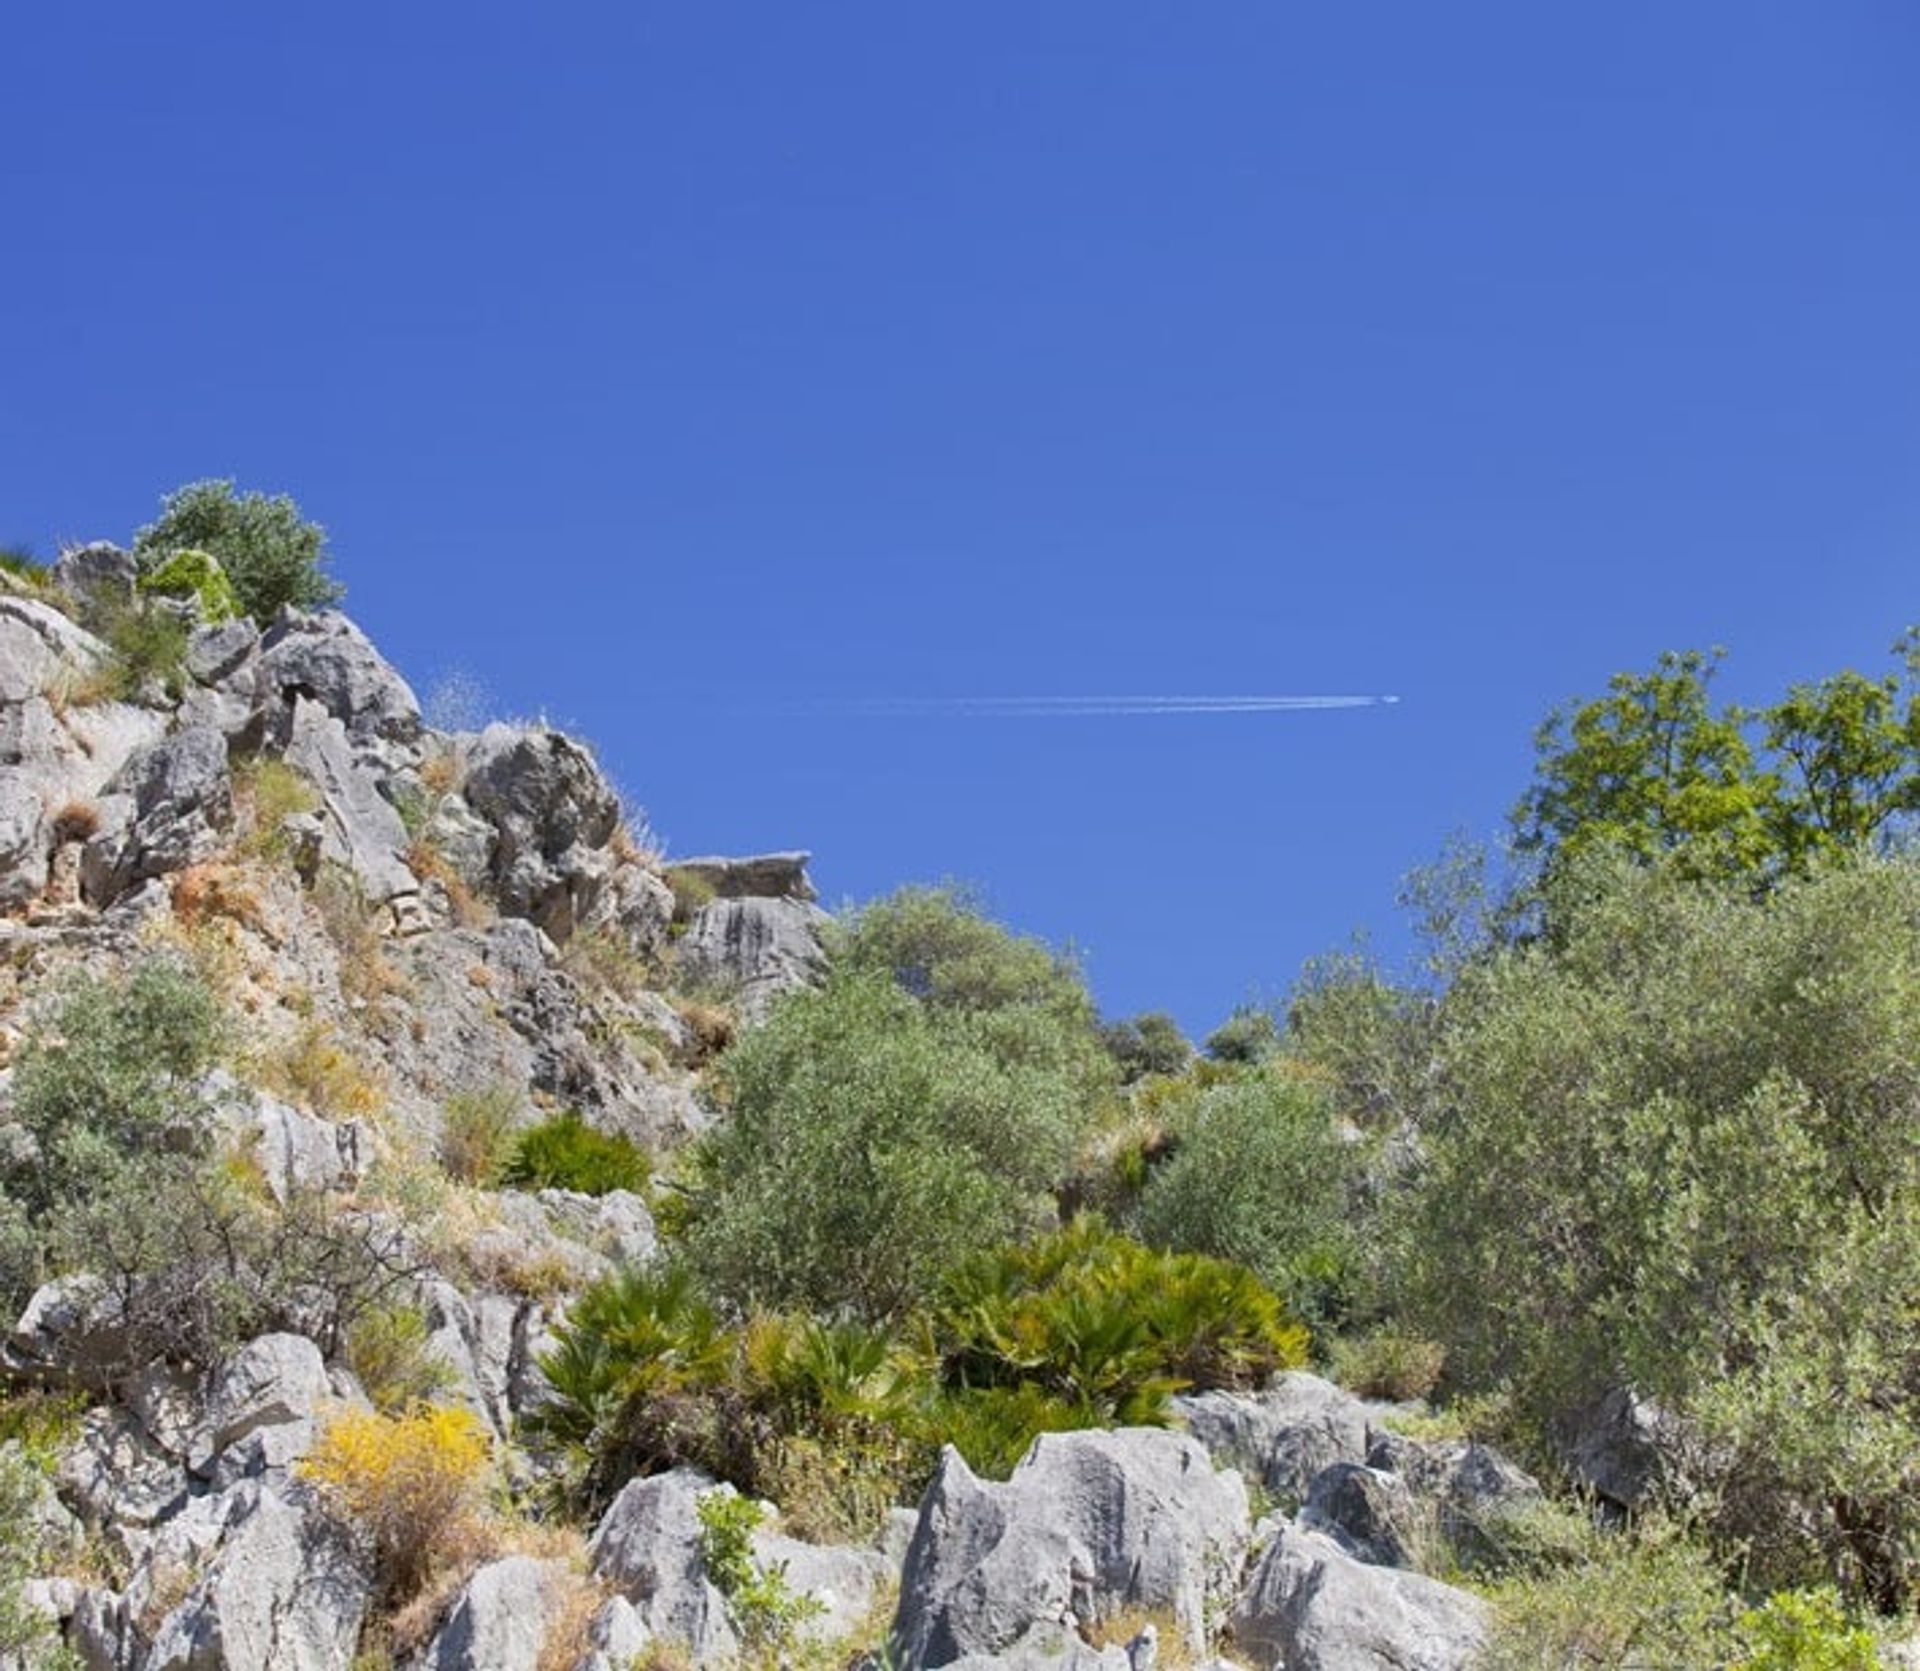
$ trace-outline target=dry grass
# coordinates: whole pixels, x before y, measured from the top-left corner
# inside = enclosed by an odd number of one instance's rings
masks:
[[[177,873],[169,883],[173,914],[189,928],[221,920],[230,921],[253,932],[268,936],[269,928],[265,904],[256,879],[237,866],[216,862],[194,865]]]
[[[431,840],[423,836],[413,839],[401,857],[418,881],[436,884],[444,891],[453,921],[458,927],[481,927],[494,920],[494,912],[473,890],[465,879]]]
[[[1149,1624],[1155,1629],[1158,1641],[1157,1666],[1169,1671],[1191,1671],[1209,1661],[1205,1656],[1195,1654],[1171,1611],[1165,1608],[1151,1609],[1135,1606],[1081,1627],[1081,1633],[1090,1646],[1100,1650],[1109,1647],[1126,1648]]]
[[[347,1044],[337,1029],[315,1018],[302,1024],[290,1040],[260,1057],[255,1067],[261,1084],[327,1119],[338,1120],[374,1115],[386,1104],[386,1090],[383,1077]]]
[[[698,999],[682,997],[675,1000],[674,1008],[687,1029],[687,1040],[682,1051],[683,1064],[690,1068],[700,1068],[732,1044],[737,1028],[737,1019],[731,1009]]]
[[[311,903],[338,955],[340,985],[345,995],[368,1002],[412,993],[411,983],[387,956],[385,939],[381,931],[385,908],[370,905],[351,876],[337,867],[325,867],[316,878],[311,893]]]
[[[68,799],[53,813],[52,823],[55,841],[62,844],[86,841],[96,834],[100,826],[99,808],[92,802],[80,799]]]

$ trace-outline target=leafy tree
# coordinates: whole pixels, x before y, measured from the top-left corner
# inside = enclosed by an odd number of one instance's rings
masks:
[[[898,1314],[926,1294],[952,1261],[1043,1225],[1054,1211],[1049,1189],[1062,1174],[1093,1112],[1087,1080],[1089,1059],[1104,1060],[1089,1035],[1050,1004],[948,1005],[921,1000],[875,972],[841,972],[819,991],[792,994],[723,1058],[732,1116],[700,1145],[684,1251],[717,1294],[742,1305],[802,1305],[874,1318]]]
[[[242,609],[264,625],[286,604],[314,608],[339,599],[342,589],[326,574],[325,530],[303,518],[290,496],[238,493],[231,478],[192,482],[163,497],[161,517],[135,534],[134,556],[144,574],[160,570],[175,554],[191,549],[215,558]]]
[[[1542,850],[1561,863],[1595,848],[1613,848],[1645,861],[1671,854],[1687,872],[1712,877],[1753,872],[1764,863],[1772,847],[1769,822],[1779,787],[1771,775],[1760,771],[1737,718],[1714,711],[1708,688],[1723,652],[1664,652],[1652,673],[1614,675],[1607,696],[1554,711],[1538,731],[1535,782],[1514,812],[1521,851]]]
[[[1280,1066],[1206,1090],[1180,1122],[1171,1156],[1150,1171],[1137,1210],[1138,1233],[1152,1246],[1213,1256],[1247,1266],[1309,1318],[1322,1311],[1326,1283],[1344,1265],[1349,1151],[1337,1132],[1326,1091]]]
[[[1465,1389],[1507,1388],[1524,1417],[1553,1430],[1608,1386],[1627,1385],[1676,1411],[1703,1438],[1695,1470],[1716,1491],[1723,1530],[1751,1546],[1756,1575],[1785,1584],[1829,1577],[1875,1596],[1906,1586],[1920,1569],[1920,1359],[1911,1332],[1911,1297],[1920,1278],[1920,1126],[1920,866],[1903,859],[1865,859],[1756,892],[1747,881],[1705,882],[1677,864],[1637,865],[1617,854],[1571,862],[1548,885],[1556,935],[1506,947],[1469,967],[1446,997],[1441,1039],[1444,1072],[1420,1132],[1423,1161],[1399,1219],[1404,1319],[1447,1347],[1450,1376]]]
[[[1150,1075],[1169,1075],[1181,1073],[1193,1058],[1193,1049],[1172,1017],[1162,1012],[1150,1012],[1101,1027],[1100,1038],[1104,1047],[1120,1068],[1123,1081],[1128,1084]]]

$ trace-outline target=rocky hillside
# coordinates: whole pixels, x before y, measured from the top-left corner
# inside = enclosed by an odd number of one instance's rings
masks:
[[[1239,1016],[1199,1059],[1162,1017],[1102,1030],[1071,970],[937,893],[917,893],[838,925],[816,906],[803,853],[667,861],[648,849],[587,744],[540,724],[435,730],[404,680],[346,615],[322,606],[241,615],[210,558],[169,591],[131,553],[99,544],[0,572],[0,1296],[16,1315],[0,1361],[0,1664],[114,1671],[625,1671],[682,1666],[1284,1666],[1296,1671],[1409,1671],[1545,1663],[1543,1642],[1589,1641],[1580,1663],[1628,1665],[1647,1608],[1611,1639],[1564,1573],[1628,1574],[1702,1665],[1800,1631],[1838,1666],[1880,1663],[1825,1591],[1734,1617],[1707,1557],[1651,1534],[1611,1568],[1594,1528],[1670,1502],[1699,1430],[1619,1385],[1550,1431],[1559,1503],[1484,1435],[1529,1430],[1486,1401],[1428,1410],[1441,1350],[1408,1334],[1354,1332],[1369,1259],[1353,1231],[1414,1163],[1424,1016],[1350,980],[1312,989],[1289,1023],[1305,1042],[1279,1065],[1270,1017]]]

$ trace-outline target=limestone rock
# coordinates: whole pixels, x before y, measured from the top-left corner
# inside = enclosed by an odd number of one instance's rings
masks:
[[[1165,1609],[1194,1653],[1204,1648],[1210,1623],[1230,1597],[1248,1537],[1246,1495],[1238,1475],[1216,1473],[1206,1453],[1191,1437],[1156,1429],[1042,1435],[1005,1485],[981,1481],[950,1447],[924,1500],[903,1573],[892,1643],[902,1665],[940,1667],[973,1656],[1006,1655],[1037,1627],[1091,1625],[1131,1608]]]
[[[0,595],[0,704],[24,702],[54,690],[67,678],[84,675],[106,658],[106,645],[49,604],[35,599]]]
[[[1268,1389],[1254,1397],[1224,1392],[1211,1392],[1174,1399],[1174,1408],[1217,1465],[1236,1467],[1291,1504],[1302,1500],[1316,1475],[1336,1462],[1364,1463],[1369,1449],[1372,1417],[1376,1409],[1329,1382],[1304,1372],[1290,1372],[1277,1377]]]
[[[322,855],[351,869],[369,899],[382,904],[418,892],[418,882],[401,857],[410,840],[397,810],[380,792],[376,778],[357,758],[345,722],[314,701],[295,694],[288,702],[272,738],[288,762],[310,780],[321,799]]]
[[[284,1496],[257,1481],[235,1487],[229,1521],[210,1570],[161,1622],[146,1662],[146,1671],[347,1671],[370,1599],[370,1574],[304,1494]]]
[[[422,1658],[418,1671],[539,1671],[541,1654],[566,1569],[563,1562],[513,1556],[487,1563],[472,1574]]]
[[[106,905],[142,881],[184,868],[216,852],[231,824],[233,808],[226,739],[218,730],[196,725],[135,752],[107,787],[108,799],[122,799],[125,822],[109,817],[103,803],[101,832],[88,842],[82,867],[87,898]]]
[[[73,1385],[104,1392],[127,1367],[128,1337],[117,1296],[104,1279],[82,1273],[56,1279],[35,1291],[0,1355],[11,1373],[49,1385]]]
[[[677,860],[666,867],[668,876],[688,876],[710,891],[712,898],[786,898],[810,903],[818,896],[805,871],[813,855],[799,850],[741,857],[706,856]]]
[[[422,731],[420,708],[411,689],[353,622],[334,609],[309,612],[288,609],[262,638],[258,677],[261,701],[271,707],[307,700],[338,721],[356,743],[375,739],[404,745],[416,742]]]
[[[190,1487],[186,1470],[152,1441],[141,1422],[124,1410],[101,1406],[85,1413],[77,1442],[63,1455],[55,1479],[62,1497],[88,1526],[98,1529],[123,1526],[149,1528],[167,1519],[186,1504]]]
[[[469,805],[494,828],[494,840],[488,867],[501,910],[536,922],[557,943],[564,943],[578,925],[593,918],[615,862],[606,850],[620,819],[620,801],[588,751],[571,737],[545,727],[516,728],[496,723],[479,735],[468,756],[464,794]]]
[[[1283,1525],[1256,1565],[1232,1616],[1233,1642],[1264,1665],[1284,1665],[1290,1671],[1466,1671],[1483,1645],[1486,1627],[1485,1607],[1473,1596],[1417,1574],[1358,1562],[1321,1534]]]
[[[318,1409],[333,1397],[322,1355],[314,1342],[301,1335],[278,1333],[255,1338],[234,1354],[213,1377],[208,1391],[204,1429],[188,1459],[196,1472],[209,1473],[222,1455],[261,1430],[273,1430],[263,1459],[268,1467],[285,1468],[307,1452],[313,1443]]]
[[[89,605],[110,607],[128,603],[133,599],[139,568],[130,553],[105,541],[64,549],[52,567],[52,579],[59,588]]]
[[[826,965],[821,933],[827,918],[817,907],[794,898],[719,898],[699,909],[679,945],[679,962],[684,975],[695,983],[706,982],[737,993],[743,1013],[757,1019],[777,994],[818,980]]]
[[[594,1575],[620,1591],[633,1606],[651,1635],[690,1647],[697,1662],[729,1658],[738,1650],[738,1640],[720,1592],[707,1578],[699,1552],[700,1532],[696,1503],[703,1494],[723,1487],[693,1469],[677,1468],[667,1473],[631,1481],[615,1498],[593,1534],[588,1551]]]

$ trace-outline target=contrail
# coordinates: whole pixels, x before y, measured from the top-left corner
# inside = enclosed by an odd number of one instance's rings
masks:
[[[1148,695],[1089,695],[906,697],[825,699],[803,705],[811,711],[885,717],[969,717],[1042,718],[1249,714],[1347,710],[1397,704],[1399,696],[1368,694],[1250,694],[1236,695],[1156,694]]]

